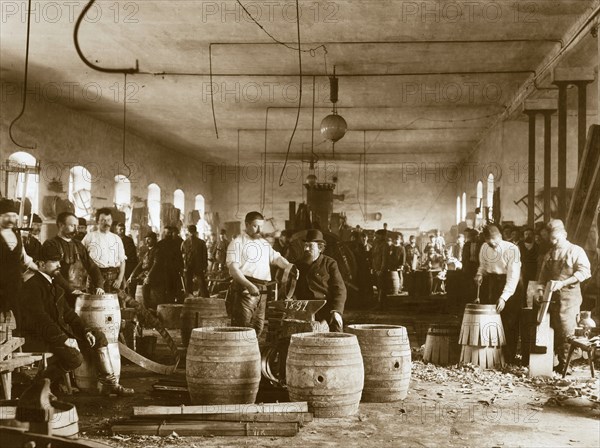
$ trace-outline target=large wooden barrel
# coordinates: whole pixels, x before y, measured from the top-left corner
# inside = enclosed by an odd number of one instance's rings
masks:
[[[409,386],[412,365],[410,344],[406,328],[401,326],[370,324],[366,325],[348,325],[347,331],[355,335],[358,339],[362,354],[365,372],[364,379],[364,388],[362,394],[362,401],[378,403],[391,402],[402,400],[406,398]]]
[[[181,329],[181,317],[182,313],[183,305],[179,304],[161,304],[157,306],[157,315],[159,319],[162,323],[165,329]]]
[[[355,335],[342,333],[302,333],[292,335],[286,365],[286,375],[290,401],[308,401],[309,410],[314,413],[315,417],[325,418],[332,417],[344,417],[353,415],[357,412],[364,384],[364,366],[358,341]]]
[[[496,305],[470,303],[466,306],[462,322],[459,340],[460,345],[497,347],[505,345],[505,336],[500,314],[496,313]]]
[[[181,336],[183,345],[187,346],[189,342],[192,329],[203,327],[225,327],[230,325],[230,319],[227,315],[225,304],[225,300],[214,298],[199,298],[191,297],[185,299],[181,313]]]
[[[385,291],[384,291],[386,295],[398,295],[400,291],[401,282],[400,281],[400,276],[401,274],[397,271],[391,271],[384,273],[385,279],[384,285]]]
[[[53,401],[52,405],[54,409],[54,413],[52,419],[52,435],[70,438],[77,438],[79,432],[77,411],[75,406],[69,403],[57,401]],[[16,420],[16,413],[18,400],[2,400],[0,403],[0,425],[21,428],[29,430],[29,422],[21,422]]]
[[[460,329],[459,325],[447,324],[432,324],[429,328],[427,333],[423,357],[423,361],[442,366],[453,365],[459,363],[460,353],[458,341]]]
[[[118,344],[118,339],[121,322],[121,313],[118,298],[116,294],[107,294],[99,295],[83,294],[77,297],[75,305],[75,311],[80,317],[86,326],[89,328],[102,331],[106,336],[108,343],[107,347],[115,375],[119,380],[121,368],[121,359]],[[81,366],[74,370],[75,379],[78,387],[85,390],[91,390],[97,388],[97,373],[93,359],[88,355],[84,355],[84,360]]]
[[[250,328],[236,327],[206,327],[192,329],[186,359],[186,377],[192,404],[238,404],[255,403],[261,377],[261,357],[255,330]]]

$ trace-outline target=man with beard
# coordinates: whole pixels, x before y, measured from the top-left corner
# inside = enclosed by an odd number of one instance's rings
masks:
[[[74,239],[78,223],[78,219],[72,212],[63,212],[58,215],[56,222],[58,229],[58,235],[44,242],[41,249],[48,245],[55,247],[61,255],[60,266],[60,275],[56,275],[56,281],[67,294],[67,301],[70,306],[74,306],[77,295],[81,294],[86,289],[88,276],[90,277],[91,291],[99,295],[104,293],[103,285],[104,280],[99,268],[93,260],[91,259],[87,250],[80,241]]]
[[[77,218],[78,220],[77,230],[74,236],[73,237],[74,239],[81,242],[86,235],[87,233],[87,220],[84,218]]]
[[[550,324],[555,331],[554,338],[554,347],[559,363],[554,369],[560,373],[564,368],[569,347],[567,338],[573,334],[577,324],[577,318],[582,302],[581,283],[591,277],[590,262],[583,248],[567,241],[567,233],[561,220],[556,219],[550,221],[547,226],[551,247],[544,257],[539,279],[540,287],[538,297],[542,296],[547,283],[551,282],[549,287],[552,293],[550,308]]]
[[[136,267],[138,263],[137,249],[132,237],[125,234],[126,229],[124,222],[118,222],[115,226],[116,233],[122,240],[126,258],[125,267],[125,274],[124,278],[127,279],[131,278],[131,274]],[[128,284],[130,294],[134,296],[137,282],[133,282]]]
[[[107,293],[114,293],[122,287],[123,281],[125,274],[126,257],[123,243],[120,237],[110,231],[112,224],[112,211],[108,208],[102,208],[96,211],[96,219],[98,226],[98,230],[88,233],[81,242],[88,251],[91,258],[99,267],[104,279],[103,288]]]
[[[33,260],[35,262],[38,260],[42,245],[39,239],[42,225],[42,221],[40,217],[36,214],[32,214],[30,226],[30,230],[27,235],[23,239],[23,244],[25,249],[27,253]]]
[[[83,360],[81,352],[90,352],[98,371],[99,391],[102,395],[111,395],[124,396],[133,394],[134,390],[122,387],[117,381],[107,347],[107,339],[102,331],[89,329],[65,300],[65,292],[54,280],[60,273],[60,262],[62,255],[57,245],[43,245],[38,263],[39,270],[25,284],[23,294],[23,307],[24,311],[23,332],[29,347],[36,350],[48,351],[53,354],[46,369],[40,373],[41,377],[48,378],[53,382],[58,380],[67,372],[71,372],[82,364]]]
[[[533,229],[527,227],[524,231],[524,238],[518,245],[520,252],[522,264],[522,271],[523,285],[527,290],[528,282],[537,280],[539,249],[538,244],[535,242]]]
[[[490,225],[484,228],[483,235],[485,241],[480,250],[479,257],[480,265],[474,280],[481,288],[481,304],[495,304],[497,313],[501,314],[502,322],[506,338],[506,345],[504,349],[506,362],[510,364],[514,362],[519,336],[519,323],[520,313],[523,306],[523,294],[516,291],[519,284],[521,265],[519,248],[512,243],[502,239],[502,235],[496,225]]]
[[[142,288],[143,294],[144,306],[155,311],[158,303],[157,294],[152,291],[152,286],[149,282],[149,273],[155,263],[156,255],[157,234],[153,232],[149,232],[144,238],[145,248],[142,253],[140,262],[139,263],[131,274],[127,282],[129,284],[141,282],[143,286]],[[162,290],[160,287],[156,289]]]
[[[276,252],[262,235],[262,229],[264,225],[264,218],[261,213],[254,211],[248,213],[245,218],[245,230],[231,241],[227,250],[227,257],[226,261],[230,274],[233,278],[232,291],[230,302],[230,308],[233,326],[250,327],[255,329],[258,337],[262,331],[265,317],[267,294],[267,285],[271,280],[270,266],[275,265],[285,270],[290,264],[280,253]]]
[[[27,268],[33,270],[37,270],[37,266],[26,252],[23,246],[20,234],[17,229],[17,205],[11,200],[2,198],[0,201],[0,233],[1,233],[0,244],[0,313],[5,314],[12,310],[17,326],[17,330],[20,330],[21,320],[21,315],[20,296],[23,282],[22,277],[23,268]]]
[[[316,313],[315,319],[322,322],[327,322],[331,332],[343,332],[343,314],[347,295],[347,291],[336,261],[332,258],[323,254],[325,243],[321,231],[312,229],[307,231],[306,239],[304,241],[304,255],[298,264],[299,276],[295,291],[296,297],[300,300],[327,300],[325,306]]]
[[[187,226],[187,237],[181,247],[184,262],[185,282],[186,292],[190,294],[199,290],[200,297],[208,297],[208,292],[206,282],[206,271],[208,264],[207,247],[205,241],[198,237],[197,227],[194,225]]]

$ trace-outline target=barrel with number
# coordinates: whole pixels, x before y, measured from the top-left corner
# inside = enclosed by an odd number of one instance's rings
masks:
[[[236,327],[205,327],[193,329],[189,343],[186,359],[186,377],[192,404],[210,405],[254,403],[256,398],[261,377],[261,357],[255,330],[250,328]]]
[[[118,340],[121,322],[121,313],[118,298],[116,294],[106,294],[100,295],[82,294],[77,297],[75,305],[75,311],[79,316],[87,328],[102,331],[106,337],[108,342],[108,351],[115,375],[119,379],[121,368],[121,359],[118,344]],[[93,360],[88,355],[84,355],[84,360],[81,366],[74,370],[74,375],[78,387],[85,390],[95,389],[97,386],[97,371]]]
[[[225,327],[230,325],[230,319],[227,315],[225,304],[225,300],[216,298],[200,298],[190,297],[185,299],[181,312],[181,336],[183,345],[187,346],[189,342],[191,333],[194,328],[209,327]]]
[[[360,348],[355,335],[342,333],[303,333],[292,335],[286,365],[286,375],[290,401],[308,401],[309,410],[317,417],[322,418],[351,416],[357,412],[364,383],[364,367]]]
[[[349,325],[347,331],[357,336],[363,358],[365,373],[364,387],[361,401],[379,403],[392,402],[406,399],[408,391],[412,368],[410,344],[406,328],[401,326],[389,325],[369,324],[365,325]]]

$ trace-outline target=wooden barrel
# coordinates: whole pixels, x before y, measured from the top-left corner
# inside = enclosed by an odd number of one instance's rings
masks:
[[[398,271],[390,271],[385,274],[385,291],[384,291],[386,295],[398,295],[400,291],[400,276]]]
[[[462,364],[473,364],[479,366],[484,369],[494,369],[502,367],[505,363],[501,347],[484,347],[465,345],[461,347],[460,362]]]
[[[255,330],[250,328],[236,327],[206,327],[192,329],[186,360],[186,377],[192,404],[212,405],[233,404],[250,404],[255,402],[261,377],[261,357]]]
[[[460,353],[458,341],[460,329],[459,325],[445,324],[435,324],[430,326],[427,333],[423,357],[423,361],[437,365],[444,366],[458,364],[460,357]]]
[[[461,327],[459,339],[459,344],[466,345],[484,347],[497,347],[505,345],[505,336],[500,315],[496,311],[496,305],[487,305],[471,303],[466,305]]]
[[[57,401],[53,401],[52,405],[54,409],[54,413],[52,419],[52,435],[70,438],[77,438],[79,432],[77,411],[75,406],[69,403]],[[29,422],[21,422],[16,420],[16,413],[18,400],[2,400],[0,403],[0,426],[6,426],[22,428],[28,431],[29,427]]]
[[[325,418],[332,417],[344,417],[354,415],[358,410],[364,383],[364,366],[358,341],[355,335],[342,333],[302,333],[292,335],[286,365],[286,375],[290,401],[308,401],[309,410],[314,413],[315,417]]]
[[[203,327],[226,327],[230,325],[230,319],[227,315],[225,307],[225,300],[214,298],[194,298],[190,297],[185,299],[181,313],[181,336],[183,345],[187,346],[189,342],[192,329]]]
[[[80,316],[86,327],[93,329],[102,331],[106,336],[108,343],[107,347],[115,375],[119,380],[121,369],[121,359],[118,344],[118,339],[121,322],[121,313],[118,298],[116,294],[107,294],[99,295],[83,294],[77,297],[75,305],[75,312]],[[97,373],[93,359],[89,355],[84,355],[84,360],[81,366],[74,370],[74,375],[78,387],[85,390],[97,389]]]
[[[182,313],[183,305],[179,304],[161,304],[157,306],[157,316],[161,321],[165,329],[181,329],[181,317]]]
[[[364,377],[364,388],[362,394],[362,401],[378,403],[392,402],[406,399],[409,386],[412,365],[410,344],[406,328],[401,326],[369,324],[371,325],[349,325],[346,331],[357,336],[362,354],[365,372]]]

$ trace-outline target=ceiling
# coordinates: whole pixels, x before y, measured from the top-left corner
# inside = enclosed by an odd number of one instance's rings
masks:
[[[314,146],[320,157],[331,157],[332,148],[318,132],[321,119],[331,112],[328,78],[335,64],[339,82],[339,113],[347,120],[350,131],[335,147],[336,160],[357,160],[366,149],[369,162],[398,163],[423,160],[460,160],[468,154],[545,59],[559,51],[565,33],[599,4],[597,0],[540,0],[522,3],[511,0],[460,1],[348,0],[300,0],[302,49],[317,48],[302,54],[303,87],[302,108],[290,155],[292,159],[308,158],[311,142],[313,91],[315,103]],[[200,160],[259,160],[266,146],[269,160],[283,158],[296,120],[299,79],[298,52],[276,43],[243,13],[236,1],[150,0],[139,2],[97,1],[80,27],[79,40],[83,53],[93,63],[106,68],[132,68],[138,60],[141,73],[127,76],[129,87],[127,125],[130,131]],[[32,19],[28,82],[53,87],[52,94],[66,106],[120,127],[123,119],[123,74],[97,72],[84,64],[76,53],[72,31],[82,6],[67,2],[34,1],[37,13]],[[27,17],[23,9],[9,15],[3,6],[4,15],[1,27],[1,77],[3,81],[22,82]],[[242,1],[270,34],[294,47],[297,43],[294,1]],[[578,47],[573,62],[597,61],[597,43],[591,37]],[[209,48],[211,53],[214,89],[213,102],[219,139],[216,135],[211,105]],[[18,127],[26,129],[26,119]]]

